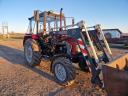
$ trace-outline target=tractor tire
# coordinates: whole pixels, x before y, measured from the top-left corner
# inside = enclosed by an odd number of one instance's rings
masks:
[[[55,77],[57,83],[61,84],[59,85],[67,86],[71,85],[73,83],[76,76],[75,69],[72,64],[72,63],[68,58],[64,57],[58,57],[57,60],[56,58],[54,62],[53,60],[52,67],[52,71]]]
[[[80,70],[85,72],[89,72],[89,69],[83,57],[81,55],[79,58],[79,63],[78,63]]]
[[[31,39],[27,39],[24,44],[24,55],[28,65],[31,67],[33,67],[39,64],[40,64],[41,60],[41,52],[37,41]]]
[[[81,62],[80,60],[79,64],[78,62],[80,70],[85,72],[89,72],[89,69],[87,65],[86,66],[86,62]]]

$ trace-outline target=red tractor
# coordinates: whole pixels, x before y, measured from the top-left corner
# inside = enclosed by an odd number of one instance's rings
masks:
[[[62,85],[67,85],[71,83],[75,79],[76,75],[75,68],[72,63],[78,64],[81,70],[91,72],[92,76],[92,78],[91,82],[100,86],[101,86],[103,85],[102,81],[99,76],[101,72],[101,65],[110,61],[111,55],[111,51],[105,38],[101,28],[100,29],[100,25],[93,26],[91,27],[86,27],[86,26],[84,21],[77,22],[79,23],[74,24],[74,18],[71,17],[65,17],[61,9],[59,13],[58,13],[51,11],[43,11],[45,12],[34,11],[34,16],[30,18],[29,19],[29,29],[27,34],[25,35],[23,43],[24,47],[24,52],[26,60],[29,66],[33,66],[32,67],[37,65],[41,63],[42,58],[51,61],[51,71],[54,75],[58,83]],[[66,19],[68,18],[72,18],[72,23],[73,24],[69,25],[66,24]],[[106,51],[103,46],[105,46],[103,44],[104,42],[106,47],[108,51],[107,53]]]

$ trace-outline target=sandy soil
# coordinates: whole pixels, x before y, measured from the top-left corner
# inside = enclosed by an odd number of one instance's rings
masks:
[[[42,62],[40,66],[38,66],[35,68],[31,68],[27,66],[25,61],[24,58],[22,43],[22,40],[17,40],[12,40],[0,41],[0,96],[106,96],[106,95],[105,91],[98,89],[92,88],[92,86],[90,80],[90,75],[89,73],[85,73],[78,70],[77,75],[78,73],[76,80],[74,84],[68,87],[64,87],[57,84],[54,79],[53,75],[50,73],[49,66],[48,62]],[[121,54],[125,52],[122,50],[117,49],[113,49],[113,52],[116,57],[119,53]]]

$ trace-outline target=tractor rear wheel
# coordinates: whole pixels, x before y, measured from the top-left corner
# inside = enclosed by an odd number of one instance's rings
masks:
[[[61,85],[68,86],[72,84],[73,83],[76,76],[75,69],[72,64],[72,63],[68,58],[64,57],[58,57],[57,60],[56,58],[54,62],[53,60],[52,66],[52,70],[54,75],[57,82],[58,83]]]
[[[24,52],[25,58],[27,62],[28,65],[32,67],[36,66],[36,65],[40,64],[41,60],[41,52],[38,44],[37,41],[31,39],[27,39],[25,42],[24,47]]]

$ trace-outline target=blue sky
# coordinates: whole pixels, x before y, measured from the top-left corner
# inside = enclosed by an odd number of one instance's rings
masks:
[[[28,24],[28,20],[27,18],[33,15],[33,10],[38,9],[42,11],[47,10],[60,10],[60,8],[63,8],[66,16],[71,16],[75,17],[75,22],[82,20],[84,20],[87,22],[88,26],[94,25],[100,23],[103,27],[104,28],[119,28],[124,32],[128,32],[128,0],[0,0],[0,23],[4,21],[4,22],[8,22],[9,26],[9,30],[12,31],[20,32],[24,32],[27,30]]]

